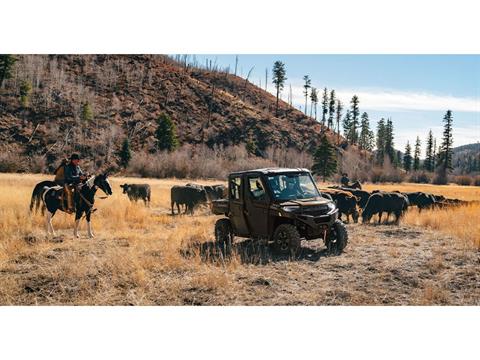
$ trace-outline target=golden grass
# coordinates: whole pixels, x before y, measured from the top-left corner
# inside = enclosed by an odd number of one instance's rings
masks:
[[[281,290],[284,286],[298,287],[302,276],[310,271],[309,262],[261,267],[241,263],[238,257],[227,263],[203,261],[195,247],[191,254],[182,253],[191,244],[212,241],[215,217],[209,214],[209,209],[200,209],[195,216],[170,216],[170,187],[176,184],[183,184],[190,180],[111,178],[114,196],[96,200],[97,211],[91,216],[96,239],[87,239],[84,219],[81,224],[80,239],[73,239],[73,216],[60,213],[53,218],[53,225],[60,238],[56,240],[46,240],[44,218],[39,214],[31,216],[28,209],[31,192],[35,184],[51,177],[42,175],[20,174],[0,174],[0,304],[180,304],[234,304],[240,296],[239,303],[256,304],[259,300],[271,304],[331,302],[329,291],[289,295]],[[465,207],[423,212],[419,216],[414,209],[404,218],[407,223],[448,233],[465,246],[472,243],[478,245],[479,224],[477,204]],[[151,208],[144,208],[143,202],[131,203],[118,186],[123,183],[149,183],[152,188]],[[366,233],[360,238],[351,237],[351,254],[357,258],[355,265],[363,266],[358,253],[362,253],[363,240],[368,248],[379,245],[383,246],[384,241],[376,239],[376,229],[359,226],[353,231]],[[430,192],[465,199],[480,199],[480,189],[471,187],[450,186],[430,188]],[[427,299],[424,303],[449,302],[436,287],[426,287],[418,295]],[[400,185],[367,185],[368,189],[402,190],[423,189],[422,185],[404,184]],[[405,249],[392,242],[392,246],[385,249],[385,256],[391,260],[405,255]],[[442,272],[441,257],[435,257],[424,266],[431,272]],[[373,301],[361,290],[345,302],[367,303]],[[321,271],[334,288],[337,283],[328,272]],[[349,263],[353,260],[342,256],[328,261]],[[270,278],[277,279],[273,282],[278,288],[273,289]],[[197,181],[205,184],[219,181]]]

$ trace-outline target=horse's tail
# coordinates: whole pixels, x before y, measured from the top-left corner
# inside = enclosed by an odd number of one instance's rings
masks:
[[[38,212],[40,206],[41,200],[40,195],[41,197],[41,190],[43,190],[44,189],[37,186],[36,185],[32,192],[31,200],[30,205],[30,212]]]

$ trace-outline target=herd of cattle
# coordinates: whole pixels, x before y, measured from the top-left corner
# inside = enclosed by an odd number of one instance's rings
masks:
[[[340,219],[344,214],[348,222],[351,215],[354,222],[357,222],[361,214],[363,223],[368,223],[374,214],[378,214],[378,223],[380,223],[384,212],[388,215],[385,221],[388,221],[389,216],[393,214],[397,224],[408,208],[413,206],[418,208],[419,212],[424,209],[439,208],[463,204],[467,201],[456,199],[448,199],[441,195],[437,195],[421,192],[407,192],[403,193],[399,191],[387,192],[376,190],[370,192],[360,189],[347,188],[338,186],[333,186],[320,190],[324,195],[331,198],[338,206]]]
[[[414,206],[420,211],[424,209],[440,208],[462,204],[466,202],[458,199],[448,199],[441,195],[437,195],[421,192],[409,192],[403,193],[398,191],[388,192],[377,190],[370,192],[356,188],[349,188],[338,186],[333,186],[320,190],[323,196],[328,197],[337,204],[340,218],[344,215],[349,222],[351,216],[354,222],[358,222],[359,217],[362,216],[362,222],[367,223],[371,220],[372,216],[378,214],[378,222],[381,222],[383,213],[387,213],[386,222],[391,214],[395,216],[394,220],[397,224],[408,208]],[[189,183],[183,186],[176,185],[171,188],[171,214],[175,214],[174,208],[177,207],[177,214],[184,213],[193,214],[196,207],[203,204],[207,204],[213,200],[227,198],[227,188],[224,184],[210,185],[201,185],[193,183]],[[127,195],[131,201],[143,200],[146,206],[149,206],[151,197],[151,189],[149,184],[122,184],[123,193]]]

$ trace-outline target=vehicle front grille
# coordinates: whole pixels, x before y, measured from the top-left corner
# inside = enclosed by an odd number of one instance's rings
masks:
[[[302,213],[306,215],[314,216],[318,216],[325,215],[328,213],[328,206],[314,206],[310,207],[303,209]]]

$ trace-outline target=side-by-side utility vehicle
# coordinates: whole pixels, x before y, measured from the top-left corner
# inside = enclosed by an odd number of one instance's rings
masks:
[[[338,218],[338,211],[334,202],[322,195],[317,188],[310,171],[306,169],[268,168],[231,173],[228,178],[228,198],[213,201],[212,210],[215,215],[225,215],[215,223],[215,238],[218,243],[230,248],[235,236],[266,241],[273,244],[274,250],[284,254],[296,254],[300,248],[301,240],[323,239],[330,253],[340,254],[347,245],[348,237],[345,225]]]

